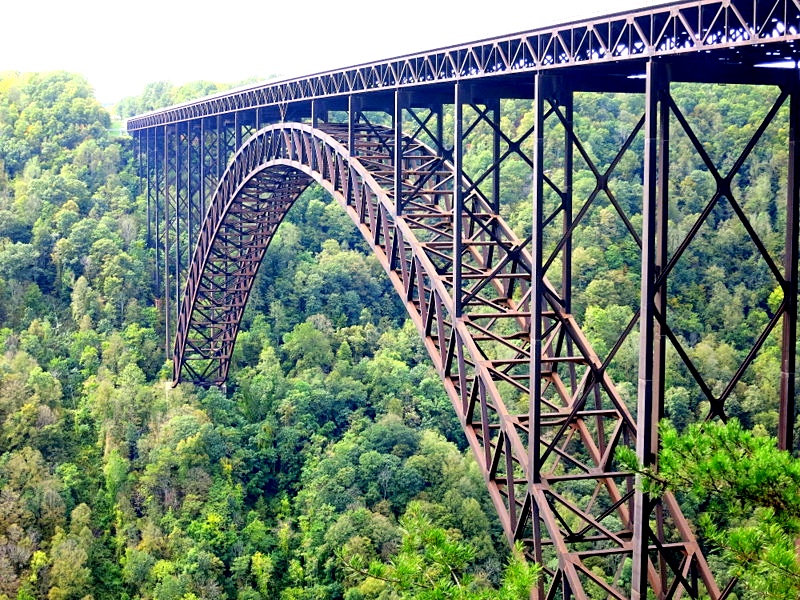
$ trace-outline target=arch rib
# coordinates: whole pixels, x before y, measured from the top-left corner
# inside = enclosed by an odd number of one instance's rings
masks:
[[[243,145],[223,175],[207,214],[188,275],[176,339],[174,380],[217,386],[225,381],[242,314],[258,269],[274,233],[295,200],[312,181],[318,182],[340,203],[359,228],[387,272],[422,337],[456,411],[479,466],[509,542],[522,541],[531,557],[546,567],[538,597],[553,598],[557,592],[583,599],[600,593],[612,598],[626,598],[624,573],[633,551],[631,516],[634,499],[632,475],[616,467],[614,452],[621,445],[635,447],[636,426],[630,411],[554,287],[546,282],[542,308],[542,355],[531,356],[531,259],[527,240],[519,240],[474,186],[466,185],[460,244],[453,244],[453,204],[455,177],[452,166],[421,144],[404,139],[402,190],[394,190],[393,131],[372,126],[356,130],[357,157],[349,155],[347,125],[327,124],[317,129],[305,124],[285,123],[262,128]],[[699,597],[698,576],[710,598],[721,597],[698,546],[673,497],[665,496],[650,548],[649,581],[658,598]],[[531,364],[541,361],[541,397],[531,400]],[[586,498],[574,498],[575,481],[587,489]],[[395,211],[394,193],[402,194],[402,216]],[[538,403],[538,422],[532,427],[532,402]],[[461,316],[455,318],[455,295],[463,306]],[[670,521],[673,537],[665,538],[665,521]],[[454,260],[454,247],[464,248],[460,261]],[[462,268],[457,277],[452,268],[457,262]],[[532,445],[540,456],[534,466]]]

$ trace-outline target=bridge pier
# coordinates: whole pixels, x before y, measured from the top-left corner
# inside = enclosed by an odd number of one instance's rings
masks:
[[[789,95],[789,147],[787,180],[785,253],[784,262],[784,309],[782,339],[782,348],[778,442],[780,448],[795,453],[799,448],[796,431],[797,409],[797,375],[796,371],[797,353],[798,307],[798,263],[800,256],[798,249],[798,234],[800,226],[800,83],[796,71],[786,84]]]

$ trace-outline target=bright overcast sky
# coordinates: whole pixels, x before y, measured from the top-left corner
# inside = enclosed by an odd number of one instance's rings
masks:
[[[309,0],[137,0],[122,2],[111,0],[1,0],[2,32],[0,36],[0,71],[39,71],[64,70],[84,74],[103,103],[113,103],[126,96],[140,94],[147,83],[166,79],[177,85],[201,79],[230,84],[252,77],[265,79],[273,75],[290,76],[303,75],[579,19],[662,3],[648,0]]]

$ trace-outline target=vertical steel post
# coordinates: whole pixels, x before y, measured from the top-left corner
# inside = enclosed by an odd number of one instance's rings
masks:
[[[145,161],[143,155],[142,140],[145,134],[142,130],[137,130],[133,136],[137,178],[136,193],[137,198],[141,196],[143,192]],[[149,243],[149,230],[150,208],[149,198],[145,191],[146,207],[146,219],[148,224],[147,231],[147,243]]]
[[[217,115],[216,120],[216,141],[215,139],[216,149],[215,163],[216,169],[216,181],[219,185],[224,167],[224,162],[222,155],[222,138],[223,124],[221,115]]]
[[[175,148],[175,192],[174,196],[175,202],[175,221],[174,228],[175,238],[174,245],[175,247],[174,260],[175,271],[174,276],[174,296],[175,324],[177,325],[179,317],[180,303],[181,255],[181,232],[180,223],[181,219],[180,208],[180,201],[182,193],[181,187],[182,181],[181,173],[182,167],[181,154],[181,138],[179,125],[177,122],[174,126]]]
[[[656,230],[656,268],[654,276],[660,278],[668,262],[669,185],[670,163],[670,111],[662,101],[659,113],[659,146]],[[657,402],[652,414],[654,421],[650,424],[657,434],[659,424],[665,415],[664,398],[665,394],[666,352],[667,335],[664,327],[657,323],[656,328],[657,334],[654,338],[653,360],[654,366],[653,381]],[[666,324],[667,298],[667,282],[664,278],[654,291],[654,306],[662,322]],[[669,72],[666,71],[659,91],[665,97],[671,95]],[[657,436],[653,443],[656,454],[659,444]],[[662,72],[666,70],[662,65]]]
[[[200,137],[199,141],[200,159],[199,167],[200,171],[199,193],[200,211],[201,219],[205,218],[206,206],[206,196],[207,192],[206,179],[207,175],[206,168],[206,118],[200,118]],[[202,220],[201,221],[199,230],[202,230]]]
[[[542,467],[540,442],[542,433],[541,424],[542,405],[541,400],[541,383],[542,367],[541,363],[542,343],[542,302],[544,287],[542,266],[543,232],[544,176],[545,171],[544,158],[544,132],[546,75],[538,71],[534,77],[534,125],[533,174],[531,261],[530,333],[529,400],[530,430],[528,448],[530,471],[528,484],[530,497],[538,498],[537,488],[542,484]],[[542,524],[539,512],[540,508],[536,503],[532,511],[532,520],[534,551],[534,558],[540,565],[543,561]],[[541,577],[538,584],[532,592],[532,598],[544,599],[544,584]]]
[[[234,115],[234,154],[238,151],[242,144],[242,126],[240,120],[240,112],[235,110]]]
[[[436,139],[441,156],[445,154],[446,147],[444,143],[444,107],[442,103],[438,103],[436,107],[436,114],[437,118],[436,127]]]
[[[356,125],[358,120],[358,115],[360,100],[352,95],[348,97],[348,150],[351,156],[355,156],[357,154],[355,146]]]
[[[134,147],[134,151],[136,159],[136,171],[137,175],[136,194],[141,196],[142,190],[143,171],[142,156],[142,138],[143,132],[139,130],[135,132],[133,137]]]
[[[574,92],[571,86],[563,85],[562,79],[562,88],[559,92],[559,101],[563,107],[565,124],[564,139],[563,187],[560,191],[562,211],[562,234],[564,241],[562,254],[561,289],[564,312],[572,315],[572,306],[573,292],[572,288],[573,266],[573,236],[571,232],[573,225],[573,192],[574,146],[573,142],[574,128]],[[567,367],[569,374],[569,380],[572,390],[577,390],[578,378],[575,363],[569,363]],[[574,347],[573,340],[569,337],[566,341],[569,354],[573,353]]]
[[[194,167],[192,153],[192,142],[193,130],[192,121],[188,120],[186,123],[186,203],[185,211],[186,219],[186,248],[187,256],[185,264],[188,265],[193,241],[195,224],[192,217],[193,205],[193,198],[195,191],[193,188],[193,175],[192,171]]]
[[[355,146],[356,132],[356,126],[358,118],[358,113],[360,101],[352,95],[348,97],[348,151],[351,157],[357,155],[357,150]],[[346,203],[351,206],[355,197],[353,187],[354,183],[352,175],[348,174],[345,193],[346,197]]]
[[[157,257],[158,245],[158,239],[153,240],[153,220],[157,218],[157,206],[153,206],[155,199],[153,192],[151,166],[153,156],[151,150],[151,128],[147,128],[144,132],[145,144],[145,152],[144,161],[145,175],[144,173],[147,203],[147,233],[146,244],[148,250],[155,247]],[[156,291],[158,288],[158,271],[159,267],[157,258],[156,258],[152,284],[153,282]]]
[[[652,390],[654,400],[650,415],[650,422],[644,423],[639,419],[638,431],[645,427],[652,431],[651,442],[653,461],[648,466],[657,465],[657,455],[659,446],[658,427],[664,415],[665,378],[666,368],[666,345],[667,337],[661,323],[665,323],[667,306],[667,289],[666,280],[662,280],[654,289],[653,305],[655,313],[662,321],[653,322],[654,330],[652,356],[653,369],[652,374]],[[661,101],[659,114],[658,175],[655,254],[656,261],[653,276],[660,277],[668,261],[667,235],[669,200],[669,129],[670,111]],[[662,543],[665,538],[664,506],[660,503],[655,507],[657,532],[657,536]],[[667,566],[664,553],[659,551],[659,560],[658,571],[661,577],[661,589],[666,589]],[[670,94],[668,77],[659,91],[665,96]]]
[[[563,104],[565,120],[567,124],[564,134],[564,180],[561,199],[563,212],[562,227],[562,235],[566,236],[563,250],[562,267],[562,292],[565,313],[572,314],[572,261],[573,239],[572,235],[567,235],[573,224],[573,190],[572,186],[574,157],[574,146],[572,142],[572,133],[574,126],[574,91],[565,88],[561,93],[561,100]],[[570,365],[570,372],[574,374],[574,365]]]
[[[463,187],[462,183],[463,177],[463,103],[468,100],[464,98],[464,84],[458,81],[455,85],[454,104],[454,137],[453,154],[454,174],[452,212],[453,234],[453,258],[452,289],[454,309],[454,318],[461,318],[463,311],[462,276],[463,242]]]
[[[153,174],[150,184],[154,186],[154,213],[153,217],[154,223],[155,271],[155,293],[157,297],[160,296],[162,280],[161,274],[160,241],[161,236],[160,227],[160,204],[163,200],[160,187],[160,182],[158,174],[158,166],[161,164],[158,140],[158,127],[152,131],[152,167]]]
[[[646,90],[642,252],[640,310],[640,334],[637,433],[636,448],[638,460],[647,468],[656,465],[658,445],[658,421],[663,409],[663,363],[664,337],[656,314],[663,309],[665,284],[656,285],[665,251],[666,199],[663,195],[667,188],[668,176],[666,171],[668,156],[666,152],[668,116],[662,96],[668,91],[668,78],[661,63],[652,60],[647,63]],[[650,520],[653,504],[651,499],[641,488],[641,476],[637,476],[636,489],[634,498],[633,535],[632,600],[645,600],[648,596],[648,579]]]
[[[533,159],[533,189],[531,259],[530,337],[531,342],[530,357],[530,400],[531,430],[529,448],[532,484],[537,485],[542,482],[540,448],[539,441],[541,437],[541,371],[542,327],[541,316],[543,292],[543,274],[542,270],[544,183],[544,121],[545,115],[546,75],[536,72],[534,82],[534,131],[535,139]]]
[[[493,141],[492,147],[493,159],[492,163],[495,167],[492,176],[491,199],[492,210],[496,214],[500,214],[500,164],[501,158],[500,137],[499,130],[501,126],[501,104],[499,98],[492,98],[487,101],[487,112],[489,112],[493,121],[492,133]]]
[[[153,216],[152,205],[152,195],[150,169],[150,137],[151,129],[147,128],[144,132],[139,131],[140,141],[140,149],[141,147],[141,136],[144,135],[145,140],[144,163],[145,174],[144,173],[147,208],[147,223],[146,242],[148,249],[152,244],[152,220]]]
[[[393,116],[394,124],[394,183],[395,209],[396,215],[402,214],[403,192],[402,182],[403,180],[402,166],[403,152],[403,118],[404,100],[403,95],[398,88],[394,93],[394,112]]]
[[[163,281],[164,283],[163,292],[165,334],[165,349],[167,358],[172,358],[172,349],[170,331],[170,276],[169,272],[170,266],[169,256],[170,214],[169,165],[169,130],[167,124],[164,127],[164,149],[163,162],[164,192],[164,273]]]
[[[800,84],[796,70],[792,75],[790,98],[789,137],[789,154],[787,184],[787,221],[784,274],[785,279],[784,292],[785,311],[783,319],[778,445],[782,450],[794,451],[794,432],[796,417],[796,367],[798,300],[798,234],[800,167],[800,151],[798,138],[800,125]]]

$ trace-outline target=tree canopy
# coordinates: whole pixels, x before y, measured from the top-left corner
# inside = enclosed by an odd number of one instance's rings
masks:
[[[320,188],[312,187],[296,202],[272,243],[247,307],[226,390],[170,386],[164,346],[164,325],[152,276],[154,252],[146,242],[146,200],[139,192],[129,138],[114,132],[112,120],[81,76],[60,72],[0,74],[0,600],[65,599],[128,600],[257,599],[524,598],[538,572],[507,547],[477,466],[468,452],[458,421],[422,343],[377,262],[348,218]],[[738,598],[797,598],[798,468],[794,458],[774,451],[778,401],[774,381],[780,370],[779,340],[770,336],[725,405],[740,425],[695,424],[708,413],[703,395],[675,351],[667,354],[666,430],[656,485],[667,486],[688,498],[687,511],[714,549],[715,568],[739,578]],[[667,318],[711,389],[724,389],[783,298],[729,205],[722,203],[684,255],[670,283],[677,290]],[[574,311],[597,353],[605,359],[637,310],[639,248],[608,199],[599,198],[575,227],[573,251]],[[775,90],[688,85],[681,93],[688,118],[707,130],[711,155],[722,164],[730,162]],[[786,131],[772,127],[733,186],[770,252],[781,255]],[[614,159],[615,143],[635,127],[643,100],[637,96],[577,94],[575,128],[592,160],[606,166]],[[712,188],[713,176],[698,161],[687,140],[675,135],[670,231],[686,231]],[[530,226],[529,174],[524,160],[510,160],[501,166],[502,213],[523,235]],[[202,81],[177,88],[160,81],[116,107],[122,117],[221,90],[223,86]],[[641,227],[641,167],[635,155],[643,143],[639,135],[608,183],[635,228]],[[636,328],[610,359],[609,371],[626,399],[635,403]],[[465,169],[479,172],[493,156],[488,132],[477,128],[464,159]],[[524,133],[532,122],[530,102],[502,101],[504,127]],[[572,183],[577,196],[590,194],[597,181],[583,158],[577,160]],[[574,496],[590,501],[592,492],[575,485]]]

